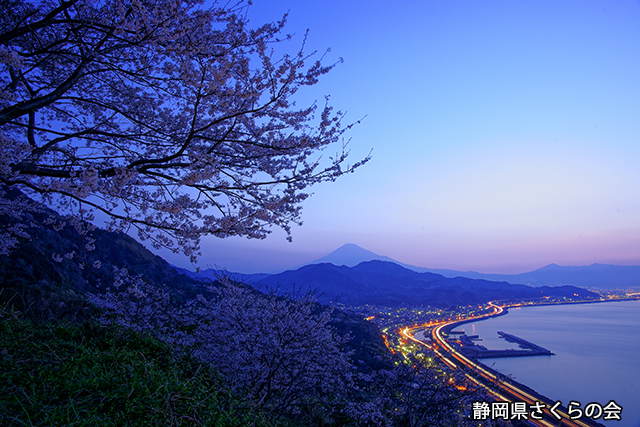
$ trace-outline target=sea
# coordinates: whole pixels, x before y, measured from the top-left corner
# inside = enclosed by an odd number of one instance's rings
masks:
[[[587,404],[595,403],[603,407],[611,401],[622,407],[621,421],[605,421],[601,418],[595,420],[609,427],[640,427],[640,301],[618,301],[612,302],[523,307],[509,310],[507,315],[461,325],[455,330],[464,330],[467,335],[478,335],[482,341],[476,343],[491,349],[519,349],[518,344],[505,341],[496,332],[501,331],[517,336],[549,350],[555,355],[505,358],[481,359],[482,363],[512,378],[554,401],[560,400],[565,407],[571,401],[578,402],[583,410]]]

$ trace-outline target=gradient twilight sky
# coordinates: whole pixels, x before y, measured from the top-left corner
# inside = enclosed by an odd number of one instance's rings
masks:
[[[276,229],[266,240],[204,238],[200,267],[216,266],[239,272],[268,272],[291,268],[321,257],[350,241],[372,251],[416,266],[512,274],[532,270],[553,262],[563,265],[585,265],[593,263],[640,264],[640,1],[623,0],[501,0],[394,1],[388,0],[255,0],[247,15],[255,26],[290,13],[285,31],[295,37],[286,50],[294,53],[309,28],[308,50],[331,51],[326,57],[327,65],[342,57],[344,62],[302,94],[307,101],[331,95],[331,104],[353,121],[367,117],[349,133],[352,163],[373,151],[371,161],[352,175],[312,188],[314,195],[303,204],[303,226],[293,228],[293,243],[286,242],[284,233]],[[187,260],[161,252],[171,263],[188,267]]]

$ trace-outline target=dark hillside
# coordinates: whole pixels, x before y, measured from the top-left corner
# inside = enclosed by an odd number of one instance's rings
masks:
[[[5,284],[24,283],[56,284],[70,286],[83,291],[95,291],[113,282],[113,266],[120,268],[127,268],[131,275],[142,275],[151,282],[161,283],[175,289],[188,287],[198,283],[177,272],[162,258],[153,254],[131,237],[121,232],[111,232],[97,228],[83,236],[64,218],[52,210],[39,205],[37,210],[23,215],[17,222],[14,218],[0,217],[0,226],[5,228],[12,223],[18,222],[23,225],[31,238],[20,238],[20,243],[8,256],[0,258],[0,277]],[[8,198],[23,197],[19,192],[6,190]],[[92,245],[96,250],[89,250]],[[74,256],[65,257],[66,253]],[[99,267],[94,263],[101,263]]]
[[[545,296],[594,298],[598,295],[589,291],[571,286],[534,288],[529,286],[460,277],[449,278],[433,273],[419,273],[405,268],[394,263],[375,260],[361,263],[354,267],[338,266],[331,264],[316,264],[270,276],[259,281],[261,285],[286,291],[296,288],[317,290],[321,295],[321,301],[337,301],[349,305],[372,304],[390,306],[423,306],[446,307],[460,305],[478,304],[493,300],[503,300],[537,298]]]
[[[153,254],[134,239],[123,233],[107,231],[97,228],[88,235],[94,239],[95,251],[82,251],[89,240],[81,236],[72,226],[67,224],[56,230],[53,224],[62,224],[65,219],[51,210],[41,207],[37,211],[26,215],[20,220],[32,239],[25,239],[7,256],[0,257],[0,304],[9,302],[12,306],[33,318],[44,319],[60,318],[85,319],[93,316],[93,308],[86,303],[85,293],[100,293],[114,289],[115,266],[119,269],[126,268],[131,276],[141,275],[148,285],[169,292],[174,301],[183,301],[194,298],[197,294],[210,295],[205,286],[219,286],[216,281],[208,281],[206,285],[178,272],[162,258]],[[364,321],[361,316],[335,310],[333,325],[340,334],[351,334],[351,339],[347,346],[355,352],[353,360],[361,360],[366,366],[380,364],[379,358],[389,355],[376,325]],[[10,218],[0,217],[0,226],[5,226],[12,222]],[[64,255],[72,252],[76,254],[68,260]],[[62,257],[61,263],[54,260],[55,254]],[[101,264],[98,269],[93,266],[97,261]],[[260,293],[248,286],[252,292]],[[118,291],[125,291],[122,286]]]
[[[10,301],[10,305],[34,318],[73,318],[84,319],[91,316],[92,307],[86,304],[86,292],[97,293],[113,291],[117,270],[126,271],[129,276],[141,276],[144,282],[169,293],[173,301],[183,301],[194,297],[198,294],[207,294],[206,287],[200,282],[181,274],[162,258],[155,255],[134,239],[121,232],[111,232],[96,227],[83,235],[76,228],[88,228],[88,224],[73,224],[52,210],[33,202],[32,209],[17,219],[9,215],[0,216],[0,230],[18,224],[30,237],[18,237],[19,243],[8,255],[0,256],[0,304]],[[17,191],[5,188],[6,198],[11,199],[26,197]],[[126,285],[120,287],[117,292],[126,291]]]
[[[0,257],[0,281],[2,292],[0,300],[11,300],[16,308],[27,309],[43,317],[65,315],[79,310],[86,292],[104,292],[113,286],[116,269],[126,268],[131,276],[141,275],[147,283],[168,290],[178,299],[190,298],[203,291],[202,284],[179,273],[163,259],[153,254],[132,238],[121,232],[111,232],[97,228],[83,237],[57,213],[42,207],[39,211],[25,214],[20,220],[31,239],[21,238],[18,245],[9,255]],[[0,225],[7,226],[14,222],[13,218],[0,217]],[[88,251],[86,246],[95,246],[95,250]]]

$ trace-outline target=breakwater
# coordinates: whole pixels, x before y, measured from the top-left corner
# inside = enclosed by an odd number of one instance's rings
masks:
[[[581,402],[582,410],[590,401],[604,405],[612,399],[623,408],[621,421],[599,421],[608,427],[640,427],[640,407],[637,403],[640,380],[640,366],[637,362],[640,351],[640,301],[612,301],[607,303],[554,305],[526,307],[519,310],[511,310],[509,316],[476,322],[465,326],[468,334],[477,334],[486,339],[481,343],[490,348],[518,348],[516,344],[508,343],[497,335],[497,331],[503,331],[543,346],[556,354],[551,357],[507,357],[491,359],[477,359],[495,370],[513,378],[555,401],[559,400],[566,404],[571,401]]]
[[[519,344],[520,349],[495,350],[491,350],[481,345],[476,344],[474,341],[478,340],[477,335],[471,337],[464,334],[449,342],[458,348],[456,349],[466,356],[477,359],[484,358],[519,357],[531,356],[554,355],[551,351],[514,335],[499,331],[498,334],[507,341]]]

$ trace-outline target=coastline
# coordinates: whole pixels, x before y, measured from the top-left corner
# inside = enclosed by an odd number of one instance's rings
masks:
[[[609,299],[591,300],[571,301],[557,302],[553,302],[537,304],[525,305],[510,306],[503,309],[518,307],[517,308],[531,307],[542,306],[567,305],[576,305],[583,304],[602,303],[612,302],[629,301],[640,301],[640,296],[634,298],[630,297],[624,298],[615,298]]]
[[[496,318],[501,317],[509,313],[509,308],[521,308],[543,306],[550,306],[573,305],[612,302],[635,301],[640,301],[639,297],[633,298],[622,298],[580,301],[557,302],[526,305],[520,305],[504,307],[501,313],[487,315],[479,318],[465,319],[458,321],[446,326],[442,331],[448,335],[461,325],[478,322],[492,318]],[[480,359],[467,356],[478,366],[483,369],[490,372],[503,382],[514,386],[525,391],[549,407],[555,404],[558,400],[553,400],[529,386],[521,382],[514,379],[511,374],[506,374],[502,373],[482,362]],[[582,422],[588,425],[595,426],[606,427],[605,424],[599,423],[598,420],[590,419],[581,419]],[[561,405],[559,408],[567,414],[568,409],[566,405]]]
[[[522,307],[574,305],[602,302],[619,302],[636,301],[636,304],[596,308],[590,309],[585,307],[558,311],[561,321],[554,326],[556,317],[551,317],[551,309],[540,312],[532,311],[526,314],[526,310],[522,311],[521,320],[505,321],[501,320],[488,329],[481,330],[480,335],[493,334],[495,329],[506,328],[505,324],[513,324],[514,332],[519,335],[519,327],[533,331],[538,324],[534,319],[541,318],[539,333],[527,338],[536,343],[544,337],[559,334],[555,345],[540,343],[557,354],[552,358],[535,358],[525,361],[506,359],[473,360],[477,365],[512,383],[533,391],[535,395],[545,397],[545,401],[552,401],[545,396],[553,396],[565,403],[571,400],[581,402],[583,407],[589,402],[596,402],[603,405],[612,400],[624,407],[621,426],[632,427],[638,426],[640,412],[628,397],[636,394],[633,384],[637,384],[639,371],[633,361],[635,356],[628,357],[629,352],[638,352],[637,337],[632,344],[625,338],[631,336],[638,337],[638,333],[625,329],[634,335],[623,335],[617,332],[621,326],[616,326],[615,330],[607,332],[606,326],[621,319],[619,325],[626,325],[636,331],[638,327],[637,314],[629,318],[628,313],[637,313],[637,298],[619,298],[605,300],[573,302],[565,304],[558,303],[531,305]],[[588,346],[582,346],[582,342],[597,342],[588,337],[598,337],[600,352],[595,353]],[[613,381],[608,380],[613,369],[625,373],[624,378]],[[566,329],[564,319],[569,320],[573,332],[568,335],[563,331]],[[625,359],[608,359],[609,355],[619,354],[627,352]],[[602,421],[601,425],[615,426],[619,421]],[[584,334],[584,339],[573,341],[570,337]],[[604,362],[600,365],[592,364],[596,357]],[[475,319],[480,323],[490,317]],[[583,322],[585,326],[581,329],[577,325]],[[543,394],[536,390],[545,390]]]
[[[513,305],[502,307],[502,312],[495,314],[488,314],[478,318],[464,319],[451,324],[442,330],[447,333],[448,333],[456,327],[463,324],[472,323],[477,321],[481,321],[506,315],[509,313],[509,309],[516,308],[523,308],[536,307],[549,306],[572,305],[618,302],[627,301],[640,301],[640,296],[633,298],[617,298],[611,299],[589,300],[575,301],[553,302],[524,305]]]

